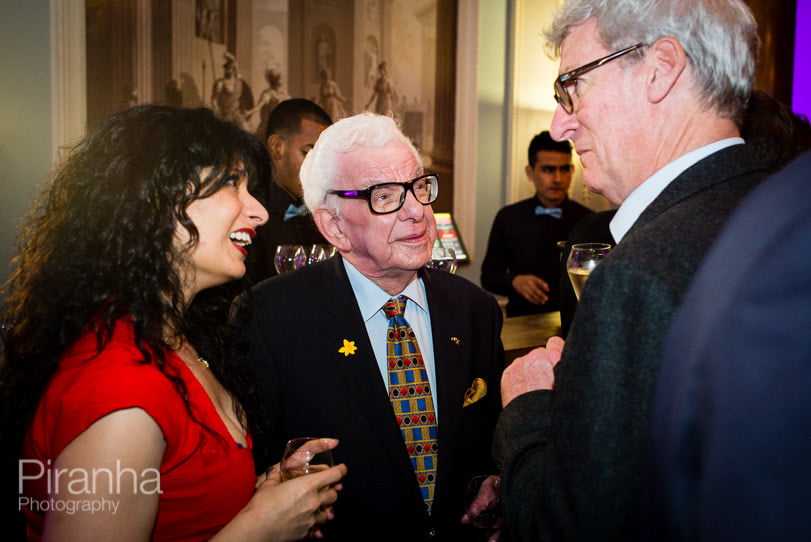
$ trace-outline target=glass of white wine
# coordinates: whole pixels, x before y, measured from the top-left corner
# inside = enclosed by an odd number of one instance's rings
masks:
[[[283,482],[300,476],[325,470],[335,465],[328,440],[320,438],[302,437],[288,441],[283,454],[280,465],[281,478]]]
[[[584,287],[588,278],[593,270],[611,250],[611,245],[603,243],[584,243],[572,245],[567,261],[566,268],[576,296],[579,301]]]

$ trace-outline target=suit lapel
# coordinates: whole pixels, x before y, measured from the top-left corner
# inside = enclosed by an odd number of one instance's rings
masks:
[[[361,404],[363,412],[379,411],[381,400],[388,401],[364,322],[346,274],[341,257],[334,257],[331,262],[332,268],[324,283],[325,301],[322,307],[327,316],[317,320],[330,322],[320,334],[324,342],[321,350],[334,366],[347,387],[358,390],[352,397]],[[356,349],[354,354],[346,355],[338,351],[344,345],[344,340],[353,342]]]
[[[663,192],[645,209],[629,232],[646,224],[681,201],[701,191],[734,177],[740,176],[762,168],[755,156],[745,145],[733,145],[714,153],[698,162],[686,170],[667,186]]]

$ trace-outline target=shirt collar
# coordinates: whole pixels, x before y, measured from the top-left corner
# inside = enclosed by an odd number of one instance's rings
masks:
[[[367,322],[378,314],[385,303],[393,297],[400,295],[406,295],[411,303],[419,307],[422,311],[427,312],[427,297],[422,279],[413,280],[398,294],[393,296],[384,291],[345,259],[342,260],[364,322]]]
[[[671,162],[659,170],[637,187],[625,200],[618,209],[609,226],[612,236],[618,244],[631,228],[645,209],[659,196],[670,183],[691,166],[710,155],[724,148],[738,144],[744,144],[744,140],[739,137],[733,137],[720,140],[694,150]]]

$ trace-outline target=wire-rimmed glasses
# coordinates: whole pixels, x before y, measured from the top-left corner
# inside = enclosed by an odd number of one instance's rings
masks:
[[[639,43],[615,52],[597,60],[560,75],[554,82],[554,97],[557,103],[570,115],[573,111],[573,102],[567,86],[571,82],[586,73],[610,61],[647,45],[646,43]]]

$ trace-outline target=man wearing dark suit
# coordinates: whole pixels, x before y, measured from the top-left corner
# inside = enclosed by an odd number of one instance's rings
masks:
[[[807,154],[754,190],[731,218],[699,270],[673,322],[664,350],[652,418],[652,467],[646,502],[650,503],[648,539],[658,541],[719,540],[810,540],[808,506],[811,483],[811,407],[808,400],[811,387],[811,252],[811,154]]]
[[[702,258],[737,202],[767,174],[739,137],[738,122],[751,90],[757,47],[756,23],[743,1],[683,0],[609,2],[566,0],[547,35],[561,57],[561,75],[554,86],[559,103],[550,130],[554,138],[572,140],[584,166],[584,184],[620,206],[609,226],[617,245],[588,279],[565,345],[558,339],[549,349],[538,349],[509,365],[502,380],[503,410],[497,427],[495,452],[502,467],[502,501],[509,530],[518,540],[632,540],[640,536],[641,471],[646,457],[649,415],[661,349],[672,316]],[[703,62],[708,50],[716,61]]]
[[[505,312],[508,317],[544,312],[558,311],[560,307],[560,252],[557,243],[565,240],[578,220],[590,214],[591,210],[567,198],[574,167],[571,161],[571,145],[568,141],[560,142],[552,139],[546,130],[533,137],[528,148],[528,164],[524,171],[535,188],[535,196],[504,207],[498,212],[493,223],[481,269],[481,284],[486,290],[509,297]]]
[[[503,350],[500,340],[501,315],[494,298],[473,284],[447,272],[426,270],[436,233],[431,205],[437,196],[438,178],[423,173],[418,153],[390,118],[369,113],[343,119],[324,131],[300,169],[306,202],[321,232],[341,253],[333,259],[264,281],[254,289],[247,322],[243,326],[260,391],[266,401],[273,438],[269,443],[270,456],[258,458],[259,468],[277,462],[285,440],[303,436],[326,436],[340,439],[333,456],[349,468],[332,520],[323,528],[327,540],[372,540],[405,541],[472,539],[473,529],[461,524],[466,483],[471,476],[496,472],[490,453],[495,422],[500,408],[499,382],[503,365]],[[388,384],[387,334],[388,318],[380,307],[401,295],[407,296],[404,317],[413,329],[425,367],[438,431],[433,502],[424,497],[391,402]]]
[[[249,278],[254,282],[276,275],[274,261],[276,246],[283,244],[297,244],[308,248],[314,244],[327,244],[303,203],[303,193],[299,177],[299,171],[301,164],[323,130],[332,123],[327,113],[312,101],[295,97],[279,103],[268,116],[266,142],[271,162],[271,178],[258,194],[268,210],[269,222],[260,230],[255,238],[248,265]]]

